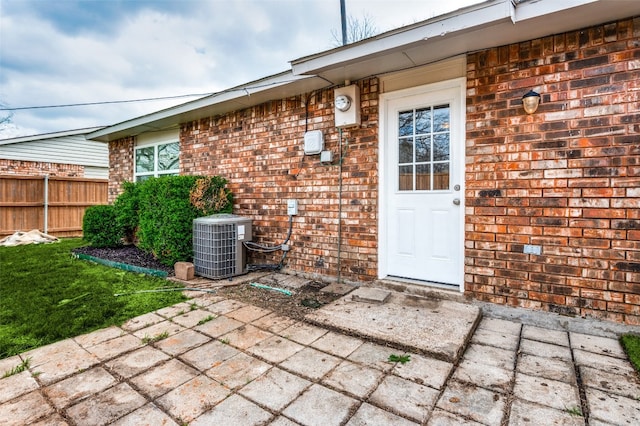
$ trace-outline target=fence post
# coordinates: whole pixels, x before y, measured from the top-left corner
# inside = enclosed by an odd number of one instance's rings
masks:
[[[46,235],[48,232],[48,187],[49,175],[45,175],[44,178],[44,227],[43,231]]]

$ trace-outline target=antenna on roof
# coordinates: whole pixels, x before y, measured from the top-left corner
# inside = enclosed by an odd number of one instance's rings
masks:
[[[342,35],[342,44],[343,46],[347,44],[347,38],[346,9],[345,0],[340,0],[341,23]]]

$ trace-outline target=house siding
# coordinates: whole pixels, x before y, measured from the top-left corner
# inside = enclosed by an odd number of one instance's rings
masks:
[[[563,314],[600,317],[640,325],[640,148],[640,19],[630,19],[469,54],[467,64],[466,271],[466,293],[478,299],[502,304],[547,310]],[[528,116],[522,109],[521,98],[531,88],[543,95],[537,113]],[[541,256],[522,253],[525,244],[542,246]]]
[[[10,139],[0,141],[0,173],[30,175],[45,175],[71,177],[108,178],[108,149],[105,143],[87,140],[84,134],[76,134],[60,136],[56,134],[50,135],[40,135]]]

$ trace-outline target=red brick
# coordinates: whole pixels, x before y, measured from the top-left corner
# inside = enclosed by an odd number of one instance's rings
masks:
[[[84,166],[79,165],[28,161],[5,159],[0,159],[0,174],[26,176],[39,176],[74,177],[84,177]]]
[[[640,263],[640,228],[619,225],[624,221],[640,220],[640,160],[640,150],[631,150],[638,134],[635,99],[628,95],[627,83],[638,79],[628,75],[634,31],[640,34],[640,20],[625,20],[609,24],[479,52],[468,57],[468,69],[484,77],[474,82],[475,92],[469,94],[469,101],[480,114],[467,116],[469,128],[490,130],[491,136],[467,132],[467,146],[482,146],[467,160],[467,170],[483,171],[468,174],[466,187],[476,190],[467,194],[467,205],[474,206],[472,222],[490,225],[507,225],[507,235],[495,226],[469,229],[466,239],[475,239],[478,230],[483,229],[482,240],[492,240],[519,246],[519,251],[502,252],[496,247],[474,246],[476,258],[485,249],[495,253],[495,259],[507,260],[507,269],[496,272],[496,276],[507,278],[507,288],[499,288],[498,293],[510,296],[506,303],[525,307],[533,297],[540,303],[532,306],[563,313],[563,302],[568,307],[566,312],[594,313],[599,317],[628,322],[637,317],[627,314],[597,312],[607,309],[606,301],[595,299],[597,293],[589,293],[587,298],[576,297],[575,287],[605,292],[608,285],[627,287],[627,291],[612,288],[603,298],[622,303],[621,294],[640,294],[640,288],[629,287],[640,281],[640,273],[613,270],[615,262]],[[543,95],[543,103],[536,114],[525,116],[514,100],[503,110],[495,111],[497,99],[515,100],[525,88],[538,85]],[[511,72],[489,62],[481,62],[482,57],[514,58],[520,67]],[[537,244],[543,247],[543,256],[531,256],[530,262],[520,260],[523,244]],[[502,193],[493,204],[479,197],[484,189]],[[526,283],[543,283],[539,291],[526,291]],[[495,116],[507,118],[506,122],[488,120],[493,108]],[[546,56],[545,65],[536,67],[537,54]],[[567,298],[543,295],[560,289]],[[481,98],[483,92],[496,94],[489,102]],[[568,57],[575,58],[565,70],[563,61]]]

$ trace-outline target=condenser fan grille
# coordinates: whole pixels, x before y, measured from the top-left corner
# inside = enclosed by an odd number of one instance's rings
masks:
[[[197,248],[194,254],[195,256],[196,273],[203,276],[210,277],[223,277],[232,275],[235,271],[236,239],[236,232],[235,225],[231,224],[225,224],[221,225],[203,225],[197,226],[194,235],[194,243]]]
[[[195,219],[193,223],[193,240],[195,273],[200,276],[215,279],[229,277],[245,273],[245,257],[242,242],[251,239],[251,220],[233,215],[216,215],[203,218]]]

